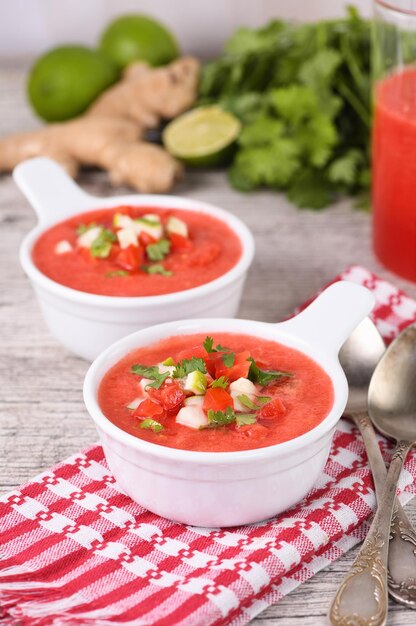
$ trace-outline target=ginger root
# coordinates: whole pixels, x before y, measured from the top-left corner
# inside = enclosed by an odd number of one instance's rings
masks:
[[[196,97],[199,72],[198,62],[191,58],[183,58],[163,68],[152,69],[141,63],[132,65],[126,72],[125,76],[118,84],[104,92],[83,116],[67,122],[48,125],[38,130],[0,138],[0,172],[11,171],[20,161],[37,156],[48,156],[62,165],[71,176],[75,177],[80,166],[95,166],[108,171],[112,185],[126,184],[142,192],[167,192],[180,177],[182,172],[181,165],[161,147],[144,141],[145,130],[158,124],[161,119],[168,119],[177,115],[191,106]]]

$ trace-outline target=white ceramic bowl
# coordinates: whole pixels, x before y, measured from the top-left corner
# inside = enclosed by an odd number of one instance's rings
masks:
[[[254,256],[254,240],[249,230],[243,222],[228,212],[209,204],[176,196],[134,195],[99,198],[85,193],[54,161],[44,158],[36,158],[21,163],[13,172],[14,179],[37,213],[40,222],[23,240],[20,250],[20,261],[33,286],[46,322],[52,334],[67,348],[81,357],[92,360],[103,350],[117,340],[135,331],[155,324],[183,318],[218,317],[233,317],[237,314],[247,273]],[[233,268],[215,280],[191,289],[164,295],[141,297],[115,297],[92,294],[72,289],[53,281],[38,270],[33,262],[31,253],[34,244],[41,234],[51,226],[72,216],[99,208],[109,208],[125,204],[149,207],[153,206],[198,211],[212,215],[224,222],[236,233],[242,243],[242,256]]]
[[[335,426],[345,408],[348,392],[346,379],[338,360],[339,348],[353,329],[372,309],[375,300],[368,290],[351,282],[339,282],[329,288],[303,312],[289,321],[273,324],[244,320],[218,319],[188,320],[159,325],[135,333],[117,342],[96,359],[87,373],[84,385],[84,398],[86,406],[97,427],[109,467],[120,485],[131,498],[157,514],[183,523],[201,526],[232,526],[257,522],[286,510],[304,497],[315,483],[327,460]],[[331,378],[334,389],[334,401],[331,411],[320,424],[306,434],[281,444],[249,451],[214,453],[173,449],[144,441],[129,434],[117,427],[104,416],[97,401],[97,393],[100,382],[109,368],[134,349],[173,335],[199,333],[213,334],[220,331],[248,334],[277,341],[301,351],[319,363]]]

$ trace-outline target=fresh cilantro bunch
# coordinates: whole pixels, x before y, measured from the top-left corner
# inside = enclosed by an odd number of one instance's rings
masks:
[[[228,42],[223,56],[205,66],[200,88],[200,103],[215,102],[237,115],[244,124],[228,177],[235,188],[243,191],[264,187],[286,191],[290,200],[299,206],[317,209],[325,207],[340,194],[359,194],[367,191],[370,180],[369,168],[370,102],[370,24],[360,18],[357,10],[349,7],[346,19],[298,25],[281,21],[273,21],[265,27],[255,30],[240,28]]]

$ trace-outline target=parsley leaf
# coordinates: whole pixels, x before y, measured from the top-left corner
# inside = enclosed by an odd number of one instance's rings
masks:
[[[164,429],[163,425],[158,422],[155,420],[149,418],[140,422],[140,428],[145,429],[151,430],[154,432],[159,432]]]
[[[157,242],[146,246],[146,252],[149,260],[154,261],[159,261],[163,260],[170,250],[171,245],[169,240],[165,239],[161,239]]]
[[[210,386],[213,388],[221,388],[225,389],[228,387],[229,383],[228,379],[224,376],[222,376],[218,378],[213,380]]]
[[[184,359],[177,364],[173,372],[172,377],[175,378],[182,378],[194,371],[199,371],[205,374],[206,372],[206,368],[204,360],[201,358],[191,357],[191,359]]]
[[[274,380],[281,378],[287,377],[291,377],[294,375],[288,372],[273,370],[266,371],[259,368],[252,357],[249,357],[247,360],[251,362],[248,377],[251,381],[257,383],[262,386],[266,386],[267,385]]]
[[[242,394],[237,396],[237,398],[243,406],[253,410],[257,410],[259,408],[257,404],[250,399],[246,394]]]
[[[227,368],[229,368],[233,366],[235,361],[235,354],[232,352],[227,352],[229,353],[224,353],[221,358],[224,364]]]
[[[236,415],[234,411],[231,407],[227,407],[225,411],[218,411],[208,410],[207,415],[209,422],[208,427],[218,427],[225,426],[232,423],[236,422]]]
[[[155,265],[143,266],[142,265],[143,272],[144,270],[147,274],[154,275],[158,274],[160,275],[167,276],[171,276],[172,275],[172,271],[166,270],[162,264],[153,264]]]
[[[256,423],[256,416],[253,414],[248,413],[244,414],[238,414],[236,417],[236,422],[238,427],[240,427],[244,425],[251,425],[255,423]]]
[[[168,377],[170,372],[160,373],[158,366],[148,366],[137,364],[131,366],[132,373],[136,374],[154,381],[147,386],[157,389],[159,389]]]

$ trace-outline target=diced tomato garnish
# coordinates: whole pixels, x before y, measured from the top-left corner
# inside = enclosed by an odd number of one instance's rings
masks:
[[[172,232],[169,236],[172,251],[177,252],[185,252],[189,251],[193,249],[193,243],[187,238],[181,235]]]
[[[208,373],[214,378],[216,378],[216,368],[218,363],[221,362],[222,354],[223,353],[215,352],[211,352],[213,353],[206,354],[203,356]]]
[[[162,406],[156,402],[148,398],[144,399],[135,411],[134,410],[133,416],[141,418],[151,418],[162,415],[165,412]]]
[[[170,411],[178,409],[183,402],[185,398],[185,394],[178,384],[174,382],[170,383],[172,384],[164,385],[161,389],[161,394],[160,394],[162,406],[166,411]]]
[[[120,246],[118,244],[114,243],[115,244],[112,244],[108,260],[113,261],[115,261],[117,257],[121,250]]]
[[[268,428],[258,423],[248,425],[244,425],[240,427],[236,427],[236,431],[245,438],[248,438],[258,440],[264,439],[267,434],[268,434],[269,430]]]
[[[258,417],[261,419],[268,420],[277,418],[281,417],[286,414],[287,410],[280,398],[275,398],[263,406],[258,413]]]
[[[115,259],[115,263],[122,268],[128,271],[137,271],[144,262],[144,252],[143,248],[137,246],[131,245],[126,248],[120,251]]]
[[[87,262],[91,264],[93,264],[97,263],[97,258],[93,257],[91,253],[89,249],[90,248],[83,247],[79,247],[77,250],[81,257]]]
[[[216,361],[215,370],[215,374],[216,378],[221,376],[225,376],[230,382],[232,382],[242,377],[247,379],[250,366],[251,363],[247,360],[250,356],[250,351],[244,351],[239,353],[235,354],[235,358],[234,363],[231,367],[227,367],[224,363],[222,358]]]
[[[116,212],[125,215],[127,215],[131,217],[133,216],[134,207],[127,205],[121,205],[123,206],[118,206]]]
[[[149,234],[145,232],[141,232],[139,235],[139,241],[141,245],[145,246],[156,243],[157,239],[153,237]]]
[[[202,345],[197,345],[197,346],[180,351],[175,359],[178,362],[184,359],[191,359],[192,357],[199,358],[204,358],[208,355],[205,349]]]
[[[225,411],[228,407],[233,408],[233,400],[231,396],[228,392],[223,389],[218,387],[219,388],[209,388],[207,391],[204,399],[203,408],[206,411],[210,410],[217,411]]]

